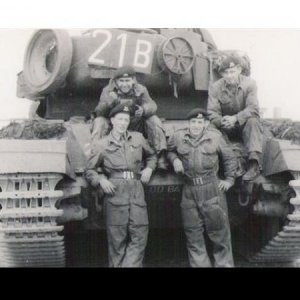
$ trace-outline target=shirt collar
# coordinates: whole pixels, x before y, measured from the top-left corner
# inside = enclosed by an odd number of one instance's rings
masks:
[[[115,144],[119,146],[120,146],[120,142],[121,143],[124,141],[129,141],[132,137],[131,133],[128,131],[125,132],[123,136],[122,136],[120,141],[117,140],[113,135],[112,131],[111,131],[108,136],[109,145],[110,144]]]

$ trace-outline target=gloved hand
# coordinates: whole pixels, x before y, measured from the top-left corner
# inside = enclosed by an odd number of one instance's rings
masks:
[[[225,180],[220,180],[219,185],[220,186],[218,186],[221,191],[227,192],[233,185],[233,183]]]
[[[109,179],[103,178],[101,179],[100,180],[100,185],[102,188],[105,194],[114,195],[114,193],[116,188],[113,183],[108,180]]]
[[[180,173],[184,174],[184,168],[182,162],[179,158],[176,158],[173,162],[174,171],[178,174],[179,173]]]
[[[134,105],[138,108],[137,109],[135,112],[135,117],[141,118],[143,116],[144,112],[143,106],[142,108],[140,105]]]
[[[141,182],[145,184],[149,183],[153,170],[152,169],[147,167],[148,168],[146,168],[142,171],[141,178]]]

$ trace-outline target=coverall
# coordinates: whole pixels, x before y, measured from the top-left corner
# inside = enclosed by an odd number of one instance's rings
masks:
[[[155,114],[157,110],[157,105],[151,98],[146,87],[140,84],[136,83],[128,94],[124,94],[117,86],[114,80],[111,80],[108,86],[103,89],[99,102],[95,110],[97,117],[94,121],[94,124],[92,130],[92,139],[96,140],[107,134],[109,130],[108,116],[111,109],[121,103],[128,103],[128,105],[132,107],[132,111],[129,130],[141,132],[148,140],[151,146],[155,149],[156,153],[159,153],[167,148],[165,134],[162,122]],[[144,112],[143,116],[140,119],[134,116],[135,105],[139,105],[143,108]]]
[[[248,152],[248,160],[254,159],[258,161],[259,165],[261,165],[261,157],[263,140],[262,131],[262,126],[260,122],[258,101],[257,96],[257,87],[254,80],[241,74],[239,77],[239,83],[234,87],[229,86],[223,78],[214,83],[210,88],[209,92],[208,107],[209,119],[213,125],[224,133],[230,138],[238,136],[242,136],[243,142]],[[230,116],[237,115],[238,122],[236,124],[234,128],[229,130],[221,128],[221,121],[222,117],[227,115]]]
[[[146,166],[154,170],[156,168],[157,158],[155,152],[149,145],[141,133],[128,131],[121,142],[115,140],[111,133],[103,138],[93,145],[92,152],[87,165],[85,176],[92,186],[100,188],[99,183],[101,177],[106,177],[117,187],[114,195],[105,195],[104,202],[107,230],[108,241],[109,267],[141,267],[147,242],[148,230],[148,219],[147,208],[144,196],[144,189],[142,184],[139,179],[144,156],[146,160]]]
[[[211,267],[212,264],[208,255],[203,234],[205,227],[208,236],[212,243],[213,247],[213,254],[216,267],[232,267],[233,263],[230,228],[228,217],[227,205],[224,193],[218,188],[219,180],[217,173],[219,169],[219,162],[218,155],[221,155],[224,166],[224,173],[227,181],[234,182],[237,163],[235,156],[231,148],[227,145],[220,132],[213,128],[206,129],[201,137],[196,139],[190,134],[189,129],[184,129],[176,131],[168,140],[168,152],[167,156],[172,164],[177,157],[183,162],[185,185],[184,183],[181,205],[181,209],[184,228],[187,241],[187,245],[189,260],[191,267]]]

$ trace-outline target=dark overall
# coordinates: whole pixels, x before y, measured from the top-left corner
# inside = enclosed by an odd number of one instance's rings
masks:
[[[109,267],[141,267],[147,242],[148,230],[148,219],[147,208],[144,196],[144,189],[142,184],[139,179],[142,167],[143,153],[145,154],[146,160],[146,166],[154,170],[156,166],[157,160],[156,154],[141,134],[136,132],[128,132],[126,136],[121,142],[116,141],[111,134],[105,137],[93,145],[92,153],[89,159],[85,174],[88,181],[95,187],[99,187],[99,182],[102,176],[108,178],[116,187],[115,195],[105,195],[104,201],[107,229],[109,261]]]
[[[263,139],[263,134],[262,126],[260,122],[258,101],[257,96],[257,89],[255,81],[248,77],[241,75],[240,74],[239,83],[234,87],[227,85],[225,79],[220,79],[211,86],[209,91],[208,110],[210,120],[213,125],[227,135],[230,138],[238,136],[242,137],[243,142],[248,152],[248,156],[249,160],[256,159],[261,166],[261,158]],[[223,116],[231,116],[236,114],[238,121],[234,128],[229,130],[221,129],[221,120]]]
[[[108,116],[112,108],[121,103],[125,102],[134,109],[135,104],[143,108],[144,112],[143,116],[140,118],[135,117],[132,113],[129,128],[129,130],[141,132],[148,140],[150,145],[155,149],[156,153],[160,153],[162,150],[166,150],[166,141],[165,134],[162,122],[155,114],[157,110],[157,105],[151,98],[146,88],[139,84],[135,84],[132,90],[127,94],[122,93],[115,84],[113,80],[111,80],[110,84],[103,89],[99,102],[95,110],[98,117],[94,121],[92,131],[92,139],[97,140],[106,135],[110,129],[109,127]]]
[[[225,194],[218,189],[219,179],[217,176],[219,165],[218,154],[222,155],[226,179],[233,182],[237,165],[235,156],[218,131],[214,129],[206,130],[201,138],[195,139],[189,134],[189,129],[177,131],[168,141],[168,159],[172,162],[178,157],[182,162],[184,167],[184,175],[185,183],[182,196],[181,207],[184,228],[187,241],[187,246],[190,265],[193,267],[211,267],[211,262],[208,255],[203,233],[205,228],[208,236],[213,246],[213,255],[216,267],[232,267],[233,263],[230,228]]]

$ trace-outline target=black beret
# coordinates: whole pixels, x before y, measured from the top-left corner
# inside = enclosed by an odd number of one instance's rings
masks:
[[[232,56],[228,56],[222,60],[219,67],[218,72],[224,72],[226,69],[231,68],[232,68],[241,64],[241,63],[240,59],[236,56],[230,55]]]
[[[110,118],[115,116],[118,113],[126,113],[130,115],[131,111],[131,109],[128,105],[124,104],[119,104],[116,106],[110,111],[109,116]]]
[[[196,118],[201,118],[208,119],[208,115],[207,111],[201,108],[197,108],[192,110],[186,115],[186,119],[191,120],[189,119]]]
[[[123,77],[131,77],[136,76],[136,73],[133,67],[129,66],[123,66],[116,70],[114,75],[113,79],[117,79]]]

